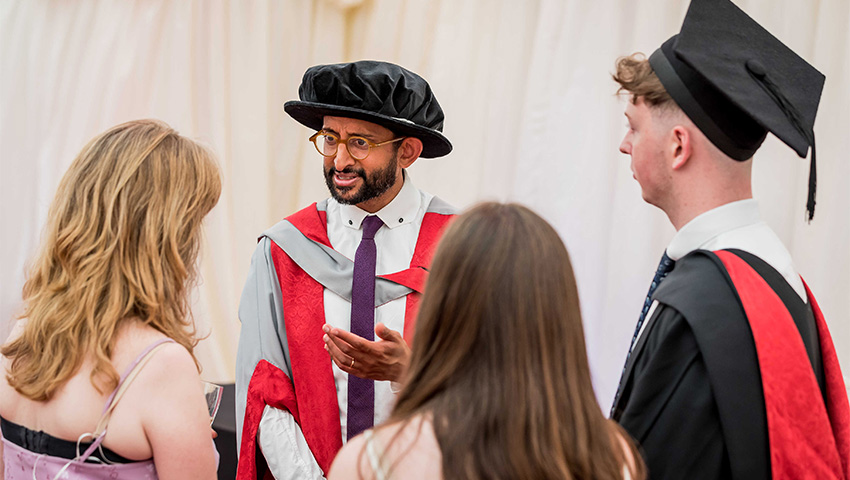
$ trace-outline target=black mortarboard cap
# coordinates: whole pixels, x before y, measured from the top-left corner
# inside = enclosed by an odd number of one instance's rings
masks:
[[[810,220],[814,214],[816,178],[816,153],[813,126],[825,79],[822,74],[767,31],[729,0],[692,0],[679,34],[672,37],[650,56],[650,63],[659,79],[674,100],[712,143],[731,158],[742,161],[752,157],[769,131],[797,152],[798,156],[805,157],[810,146],[812,150],[807,208]]]
[[[313,66],[305,72],[299,90],[300,101],[289,101],[284,104],[284,110],[299,123],[316,130],[321,130],[325,116],[336,116],[360,119],[381,125],[400,135],[416,137],[423,142],[422,158],[442,157],[452,151],[452,145],[443,134],[444,114],[428,83],[420,76],[400,66],[386,62],[364,60],[356,62]]]

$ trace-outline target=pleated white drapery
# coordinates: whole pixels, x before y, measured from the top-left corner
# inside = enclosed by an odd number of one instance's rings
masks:
[[[232,381],[239,324],[236,314],[240,292],[257,235],[285,215],[326,196],[319,159],[306,140],[310,133],[280,110],[284,100],[295,99],[302,74],[309,65],[369,58],[398,62],[428,79],[446,113],[445,132],[456,148],[447,158],[418,161],[410,170],[417,185],[463,207],[485,199],[513,200],[529,205],[555,225],[569,248],[578,280],[594,383],[601,403],[610,402],[645,291],[658,258],[674,232],[661,212],[642,202],[625,157],[616,150],[625,131],[622,107],[610,77],[616,57],[638,51],[649,53],[680,28],[688,0],[308,0],[232,2],[146,0],[121,2],[24,0],[0,2],[0,335],[4,338],[20,305],[20,289],[28,259],[33,255],[56,185],[78,150],[94,135],[126,119],[161,118],[184,134],[208,142],[219,156],[224,181],[221,201],[208,218],[193,313],[200,331],[210,335],[197,347],[206,379]],[[736,3],[828,76],[816,125],[819,158],[817,214],[810,226],[803,220],[808,164],[771,136],[755,159],[754,188],[764,217],[786,243],[825,311],[845,371],[850,369],[850,164],[844,156],[850,148],[850,3],[845,1],[741,0]]]

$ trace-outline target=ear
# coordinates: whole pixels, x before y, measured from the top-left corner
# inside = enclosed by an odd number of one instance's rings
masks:
[[[398,163],[401,168],[407,168],[413,164],[419,157],[423,149],[423,144],[418,138],[412,137],[407,137],[402,142],[398,151]]]
[[[678,170],[684,167],[690,158],[692,153],[691,135],[688,129],[681,125],[675,125],[671,131],[671,143],[669,147],[672,157],[671,166],[673,170]]]

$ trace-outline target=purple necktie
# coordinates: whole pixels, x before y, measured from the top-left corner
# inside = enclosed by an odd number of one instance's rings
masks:
[[[378,229],[385,224],[376,216],[366,216],[362,223],[362,238],[355,254],[353,275],[350,331],[370,341],[374,341],[375,294],[376,248],[374,237]],[[374,422],[374,381],[349,374],[348,382],[347,439],[350,439],[365,430],[372,427]]]

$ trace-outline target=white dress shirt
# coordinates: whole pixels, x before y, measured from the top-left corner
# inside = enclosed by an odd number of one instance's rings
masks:
[[[418,190],[405,171],[402,189],[390,203],[375,214],[385,223],[375,234],[376,252],[376,275],[394,273],[408,268],[414,252],[423,218],[433,195]],[[307,445],[302,432],[289,412],[266,406],[258,430],[258,442],[269,467],[276,479],[322,478],[321,471]],[[369,213],[353,205],[344,205],[330,198],[327,207],[327,233],[332,246],[337,251],[353,261],[362,236],[361,223]],[[324,293],[325,320],[330,326],[350,331],[351,303],[325,288]],[[403,297],[378,306],[375,311],[375,324],[382,322],[390,329],[403,333],[406,301]],[[379,424],[389,416],[394,400],[393,390],[390,381],[375,381],[375,393],[374,424]],[[347,425],[348,375],[333,363],[333,372],[339,407],[342,441],[346,441]]]
[[[673,238],[667,248],[667,255],[673,260],[677,261],[691,252],[698,249],[713,251],[724,249],[740,249],[759,257],[779,272],[805,303],[807,298],[802,281],[794,265],[790,254],[776,234],[760,217],[757,200],[747,199],[729,203],[700,214],[681,228]],[[651,319],[658,303],[654,300],[646,318]],[[643,333],[649,320],[642,325],[639,337]]]
[[[407,174],[404,185],[396,197],[376,214],[384,223],[374,236],[377,250],[376,275],[395,273],[408,268],[414,252],[421,224],[432,195],[415,188]],[[343,205],[332,199],[328,202],[327,213],[329,238],[334,249],[353,261],[362,236],[361,223],[368,213],[353,205]],[[351,303],[325,288],[324,303],[327,324],[350,332]],[[406,303],[406,296],[376,307],[375,324],[383,322],[391,330],[403,332]],[[394,401],[394,394],[389,381],[375,381],[375,394],[374,425],[380,424],[388,417]],[[343,441],[347,438],[347,421],[348,375],[334,364],[333,369],[339,407]]]

